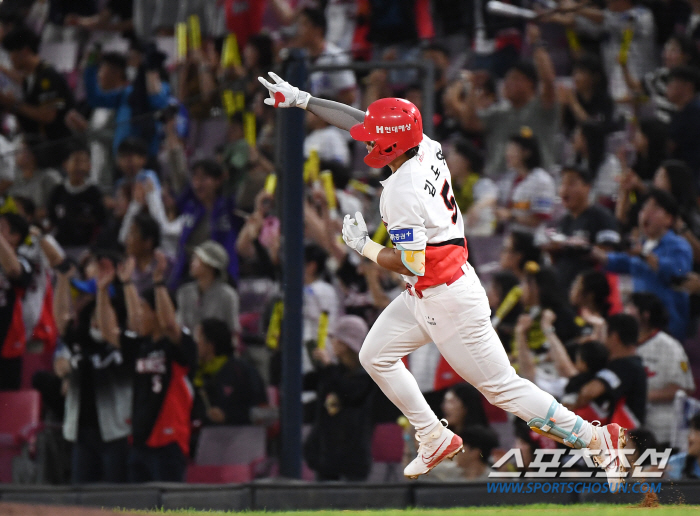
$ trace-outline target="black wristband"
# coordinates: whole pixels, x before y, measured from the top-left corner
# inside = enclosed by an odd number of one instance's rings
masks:
[[[153,283],[153,288],[161,287],[165,287],[167,286],[165,281],[161,280]]]
[[[133,284],[133,281],[131,280],[127,280],[129,281],[122,281],[122,286],[125,286],[123,287]]]

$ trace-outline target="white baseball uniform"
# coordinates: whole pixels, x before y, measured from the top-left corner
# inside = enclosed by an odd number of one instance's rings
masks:
[[[427,435],[439,425],[439,421],[425,400],[414,378],[401,361],[403,357],[429,342],[434,342],[444,357],[458,374],[482,392],[489,401],[527,421],[546,415],[554,397],[516,374],[490,321],[490,309],[485,292],[474,270],[467,262],[467,253],[462,217],[452,193],[451,176],[445,162],[440,144],[424,136],[417,155],[406,162],[383,183],[384,188],[380,202],[381,216],[395,246],[409,250],[426,250],[425,276],[403,276],[409,287],[384,310],[369,332],[360,353],[360,362],[386,395],[404,414],[420,435]],[[560,405],[554,415],[557,425],[570,432],[576,421],[576,415]],[[578,435],[586,444],[592,439],[592,426],[585,421]]]

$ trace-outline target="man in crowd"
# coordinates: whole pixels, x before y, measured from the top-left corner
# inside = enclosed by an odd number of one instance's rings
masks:
[[[64,248],[70,256],[77,257],[88,246],[92,244],[100,228],[106,219],[106,215],[102,200],[102,195],[99,189],[89,181],[91,166],[90,148],[83,142],[74,141],[68,145],[68,156],[63,165],[67,178],[63,183],[56,186],[50,196],[47,210],[49,219],[54,227],[56,239]]]
[[[628,314],[615,314],[608,319],[608,333],[605,344],[609,352],[609,358],[607,366],[596,373],[595,377],[581,388],[572,409],[579,409],[595,401],[605,412],[605,416],[630,428],[635,428],[645,423],[646,415],[647,378],[641,359],[636,353],[638,341],[638,324],[634,317]]]
[[[42,61],[39,55],[39,37],[29,28],[19,25],[3,38],[2,43],[3,47],[9,54],[14,69],[25,77],[22,86],[22,98],[18,99],[9,93],[0,94],[0,105],[16,114],[23,132],[30,134],[39,134],[52,143],[72,135],[64,121],[66,113],[73,107],[74,101],[73,93],[63,76],[50,65]],[[64,157],[60,143],[55,143],[46,147],[45,154],[45,161],[48,166],[59,167]]]
[[[626,311],[635,316],[639,323],[640,330],[637,354],[641,357],[647,376],[648,387],[647,404],[647,425],[663,448],[670,442],[672,427],[668,422],[674,419],[673,401],[677,391],[683,390],[690,394],[694,392],[695,386],[687,355],[681,343],[665,332],[668,322],[668,317],[665,307],[658,297],[650,293],[633,293]]]
[[[692,250],[688,242],[672,230],[678,214],[678,206],[671,195],[658,189],[652,189],[639,214],[639,231],[643,238],[641,244],[637,244],[629,252],[607,252],[599,247],[594,248],[593,256],[606,266],[607,271],[630,274],[633,279],[635,292],[651,292],[657,295],[666,307],[670,316],[669,333],[679,340],[685,339],[689,320],[689,303],[688,294],[673,288],[674,280],[689,273],[693,263]]]
[[[336,46],[325,39],[327,23],[324,11],[308,8],[304,8],[298,18],[297,44],[306,49],[315,65],[338,65],[350,63],[350,56]],[[345,70],[336,72],[328,72],[320,71],[312,73],[309,78],[310,84],[310,92],[316,96],[332,98],[344,103],[351,105],[355,103],[357,97],[355,76],[351,70]]]
[[[152,274],[157,262],[155,256],[155,252],[160,244],[160,225],[147,213],[142,212],[132,219],[125,243],[127,255],[131,257],[135,260],[135,265],[131,280],[133,281],[139,293],[142,294],[153,286],[152,281]]]
[[[153,272],[153,286],[141,299],[129,279],[131,272],[126,268],[120,269],[120,280],[126,285],[124,290],[129,326],[136,331],[124,331],[118,327],[109,299],[108,289],[115,277],[114,267],[109,260],[102,259],[99,264],[97,304],[98,327],[106,341],[121,350],[126,362],[135,366],[132,425],[133,443],[129,460],[129,479],[133,482],[164,481],[182,482],[185,476],[186,458],[189,454],[190,421],[193,399],[190,377],[196,369],[197,359],[196,346],[188,330],[177,323],[173,304],[164,282],[167,263],[165,256],[158,252],[157,264]]]
[[[560,192],[562,203],[568,212],[558,221],[557,228],[558,236],[545,245],[545,249],[551,253],[554,260],[554,266],[558,273],[562,288],[568,290],[576,275],[594,266],[595,262],[589,258],[590,245],[599,245],[611,250],[620,244],[620,235],[617,228],[617,223],[612,214],[600,205],[590,203],[591,178],[587,171],[576,167],[567,167],[562,170]],[[567,238],[562,240],[561,235]]]
[[[190,264],[190,274],[194,281],[185,284],[177,291],[178,321],[183,326],[193,330],[205,319],[213,318],[223,321],[234,336],[240,334],[239,312],[240,308],[238,293],[226,282],[226,274],[229,258],[225,248],[214,240],[209,240],[195,248]]]
[[[511,135],[518,134],[523,126],[529,127],[537,137],[543,168],[547,169],[553,164],[555,148],[555,135],[558,127],[559,115],[555,86],[555,71],[548,53],[540,43],[539,29],[533,25],[530,29],[529,38],[535,46],[533,57],[534,64],[527,61],[522,61],[513,66],[505,76],[504,87],[504,96],[508,103],[496,104],[482,111],[477,111],[479,92],[472,84],[469,95],[460,116],[463,128],[470,131],[484,131],[487,153],[485,172],[489,177],[506,172],[505,149]]]
[[[671,121],[669,127],[669,138],[668,147],[669,157],[678,159],[686,163],[695,174],[696,186],[700,177],[700,145],[697,144],[700,139],[700,101],[697,97],[698,88],[700,81],[700,75],[696,68],[684,65],[673,69],[670,73],[666,93],[668,100],[676,109],[671,115]]]
[[[24,353],[26,341],[25,329],[22,317],[21,301],[24,295],[24,290],[32,279],[32,267],[29,261],[18,253],[18,249],[27,237],[29,230],[29,226],[25,219],[19,215],[11,213],[6,213],[0,216],[0,390],[15,390],[20,388],[22,373],[22,357]]]

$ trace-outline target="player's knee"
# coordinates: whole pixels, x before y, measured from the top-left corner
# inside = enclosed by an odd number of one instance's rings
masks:
[[[360,351],[359,356],[359,361],[362,366],[366,371],[370,371],[372,369],[376,369],[373,363],[375,356],[371,352],[369,346],[363,345]]]

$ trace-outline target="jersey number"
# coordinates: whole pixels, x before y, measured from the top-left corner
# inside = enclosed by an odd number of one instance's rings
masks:
[[[450,186],[446,179],[441,190],[441,195],[448,210],[453,211],[451,219],[453,224],[457,224],[456,223],[458,216],[458,210],[456,202],[454,196],[450,196]]]

